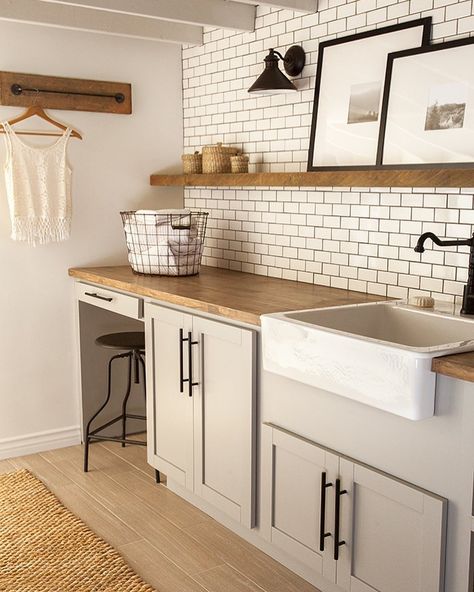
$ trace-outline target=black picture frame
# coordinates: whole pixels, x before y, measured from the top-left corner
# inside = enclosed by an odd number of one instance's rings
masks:
[[[318,122],[319,102],[321,94],[321,84],[323,72],[325,52],[332,47],[342,44],[349,44],[353,42],[386,34],[389,34],[413,28],[422,28],[422,33],[421,48],[430,44],[432,17],[424,17],[424,18],[393,25],[342,37],[320,43],[318,50],[318,58],[313,106],[312,122],[311,127],[307,166],[307,171],[355,170],[378,168],[374,154],[374,163],[369,165],[367,164],[353,165],[314,165],[315,143]],[[375,140],[377,143],[377,136]]]
[[[474,155],[472,161],[449,162],[403,163],[385,164],[383,160],[387,129],[387,123],[390,101],[390,95],[392,88],[392,78],[394,66],[396,60],[424,54],[430,54],[434,52],[443,51],[464,46],[474,45],[474,37],[468,37],[430,45],[413,49],[390,53],[387,58],[387,66],[381,112],[377,157],[377,164],[378,168],[389,169],[404,169],[411,170],[416,169],[453,168],[469,168],[474,167]]]

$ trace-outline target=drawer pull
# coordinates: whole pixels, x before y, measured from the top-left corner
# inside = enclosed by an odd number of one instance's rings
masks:
[[[96,293],[93,293],[85,292],[85,295],[88,296],[102,300],[109,302],[113,302],[113,298],[112,297],[108,297],[102,296]]]
[[[326,489],[334,484],[327,482],[327,475],[325,471],[321,474],[321,490],[320,494],[321,498],[320,507],[320,551],[324,551],[325,547],[325,538],[331,536],[331,533],[325,531],[325,524],[326,502]]]

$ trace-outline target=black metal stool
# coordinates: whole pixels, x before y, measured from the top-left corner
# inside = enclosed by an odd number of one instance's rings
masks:
[[[145,420],[147,416],[127,413],[127,405],[131,393],[132,375],[133,370],[135,384],[140,384],[140,366],[142,369],[144,390],[146,394],[145,364],[143,359],[145,346],[145,332],[122,332],[103,335],[95,340],[96,345],[111,349],[125,351],[125,353],[117,354],[111,357],[108,364],[107,395],[105,401],[94,415],[90,418],[85,431],[84,472],[88,472],[89,449],[90,443],[94,441],[112,441],[121,442],[123,447],[127,444],[146,446],[146,442],[127,438],[126,427],[127,419],[134,419]],[[114,360],[128,358],[128,378],[126,392],[122,404],[122,414],[91,431],[92,423],[108,404],[111,397],[112,383],[112,367]],[[122,425],[122,436],[107,436],[98,434],[103,430],[120,421]],[[160,472],[155,470],[156,482],[160,483]]]

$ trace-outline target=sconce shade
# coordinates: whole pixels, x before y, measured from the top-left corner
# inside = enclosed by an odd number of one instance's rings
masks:
[[[278,64],[279,58],[283,61],[285,69],[291,76],[296,76],[301,73],[305,63],[305,54],[303,49],[299,46],[292,46],[287,52],[284,57],[278,52],[273,49],[269,49],[269,53],[265,58],[265,68],[262,73],[248,90],[249,93],[262,94],[276,94],[294,92],[298,90],[294,84],[286,77],[280,69]]]

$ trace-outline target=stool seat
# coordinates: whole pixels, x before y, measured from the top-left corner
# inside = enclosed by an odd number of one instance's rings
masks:
[[[119,350],[145,350],[145,332],[138,332],[121,332],[103,335],[99,336],[94,342],[98,345],[107,348]]]

